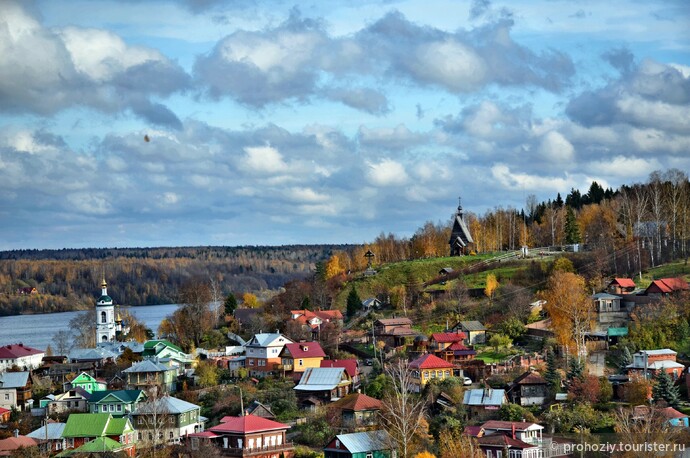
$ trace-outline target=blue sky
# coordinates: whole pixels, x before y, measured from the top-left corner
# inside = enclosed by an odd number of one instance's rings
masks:
[[[407,237],[426,221],[448,221],[462,195],[464,208],[480,215],[496,206],[522,208],[529,193],[544,201],[577,187],[585,193],[593,179],[606,187],[645,181],[652,170],[690,169],[690,9],[686,1],[468,1],[430,0],[346,1],[160,0],[156,1],[38,0],[33,2],[0,0],[0,249],[35,248],[206,245],[277,245],[299,243],[357,243],[373,240],[381,231]]]

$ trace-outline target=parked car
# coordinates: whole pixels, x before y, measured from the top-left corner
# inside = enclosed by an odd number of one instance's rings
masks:
[[[367,366],[373,366],[373,360],[371,359],[367,359],[365,363],[366,363]]]
[[[465,376],[463,380],[463,384],[464,386],[468,386],[472,384],[473,383],[471,379],[470,378]]]

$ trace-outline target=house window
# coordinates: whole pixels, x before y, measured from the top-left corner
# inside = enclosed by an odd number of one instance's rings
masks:
[[[251,367],[252,366],[254,365],[254,361],[253,359],[249,359],[248,363]]]
[[[429,378],[429,374],[428,371],[423,371],[423,377],[424,379],[428,379]]]
[[[298,365],[301,366],[303,366],[303,360],[301,359],[298,360]]]
[[[373,453],[367,453],[366,456],[366,458],[373,458]]]
[[[115,410],[115,405],[111,405],[113,404],[109,405],[109,408],[110,412],[114,412]]]
[[[119,404],[118,403],[116,411],[117,410],[119,412],[123,411],[122,410],[122,406],[123,405]]]
[[[142,434],[140,431],[138,434],[138,440],[141,441],[142,439]]]
[[[174,435],[172,431],[170,431],[169,434],[169,439],[171,439],[171,441],[174,437]]]
[[[10,400],[10,395],[9,393],[5,393],[5,400]]]
[[[102,405],[102,412],[107,412],[107,405]]]

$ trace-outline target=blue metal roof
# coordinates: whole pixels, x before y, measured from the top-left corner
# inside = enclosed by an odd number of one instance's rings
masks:
[[[345,447],[351,454],[362,453],[381,450],[390,450],[390,442],[388,432],[381,430],[377,430],[375,431],[371,431],[355,433],[337,435],[335,439],[340,441],[343,447]],[[334,448],[327,448],[324,450],[339,450]]]

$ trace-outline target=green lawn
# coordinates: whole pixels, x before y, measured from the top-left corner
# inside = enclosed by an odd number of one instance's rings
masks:
[[[638,287],[646,288],[650,284],[653,279],[667,278],[672,277],[682,277],[687,280],[690,279],[690,264],[686,264],[684,260],[681,260],[666,264],[650,269],[645,273],[643,275],[641,281],[638,276],[635,281]]]
[[[502,351],[500,350],[497,352],[492,349],[490,350],[486,350],[478,354],[475,358],[484,361],[485,364],[498,363],[506,359],[511,353],[507,351]]]

